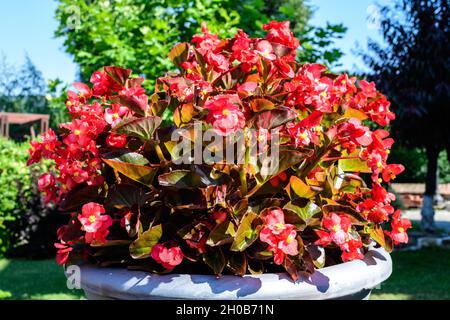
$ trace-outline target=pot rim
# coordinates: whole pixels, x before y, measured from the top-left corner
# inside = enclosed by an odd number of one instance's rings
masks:
[[[388,278],[392,272],[392,261],[388,252],[382,248],[370,248],[362,260],[355,260],[316,270],[308,279],[299,274],[299,280],[295,282],[285,273],[267,273],[256,275],[237,276],[233,275],[224,275],[219,278],[213,275],[183,274],[174,273],[161,275],[140,271],[135,271],[122,268],[102,268],[88,264],[80,266],[80,283],[87,296],[108,299],[159,299],[232,300],[241,299],[248,300],[285,299],[334,299],[349,296],[364,291],[369,291]]]

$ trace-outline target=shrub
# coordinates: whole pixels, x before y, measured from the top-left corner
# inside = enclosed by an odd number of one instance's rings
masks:
[[[404,173],[399,178],[397,182],[413,183],[422,183],[426,180],[427,158],[425,150],[418,148],[408,148],[398,144],[394,144],[390,158],[394,161],[401,161],[406,168]],[[439,155],[438,161],[439,173],[439,183],[450,183],[450,165],[445,151],[442,151]]]
[[[62,217],[56,220],[52,217],[55,212],[54,206],[46,205],[41,201],[41,196],[37,188],[36,184],[41,173],[50,169],[48,163],[27,167],[26,162],[28,155],[27,150],[29,143],[18,143],[0,137],[0,255],[11,254],[30,257],[48,257],[55,253],[53,246],[55,238],[54,233],[63,223],[67,222],[67,218]]]
[[[58,231],[57,261],[62,264],[86,260],[103,265],[120,265],[157,272],[177,271],[195,273],[212,272],[218,275],[228,272],[238,275],[285,270],[296,280],[299,271],[311,273],[317,268],[363,257],[373,241],[391,251],[393,244],[406,242],[410,222],[391,206],[394,196],[382,186],[404,170],[403,165],[386,163],[393,141],[384,129],[372,131],[364,124],[372,122],[385,127],[394,117],[385,96],[375,90],[375,84],[327,72],[326,67],[316,64],[301,64],[295,61],[298,41],[289,30],[289,22],[273,22],[263,27],[267,32],[265,39],[250,38],[241,30],[234,38],[221,40],[204,26],[200,35],[193,36],[192,44],[180,43],[168,55],[179,68],[179,73],[158,78],[155,93],[149,98],[141,87],[143,79],[131,77],[131,70],[114,67],[105,67],[91,76],[92,88],[82,83],[73,84],[77,91],[69,91],[67,105],[73,120],[62,125],[59,137],[51,130],[32,143],[29,165],[44,158],[55,160],[58,174],[44,173],[39,180],[39,188],[45,195],[46,200],[60,203],[60,209],[73,213],[69,224]],[[369,184],[364,183],[363,176],[368,176]]]
[[[26,198],[30,197],[32,186],[30,169],[25,164],[28,155],[26,144],[17,144],[12,141],[0,138],[0,192],[1,196],[0,201],[0,254],[4,254],[8,248],[13,247],[13,236],[12,231],[8,227],[18,220],[23,212],[27,210],[24,203],[20,200],[21,196]]]

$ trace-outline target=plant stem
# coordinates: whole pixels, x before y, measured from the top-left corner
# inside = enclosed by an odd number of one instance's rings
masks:
[[[338,160],[353,159],[357,159],[360,157],[358,156],[344,156],[340,157],[335,157],[323,158],[322,161],[331,161]]]
[[[221,78],[228,73],[230,73],[235,70],[243,64],[241,63],[237,65],[220,74],[219,76],[212,81],[211,86],[214,87]]]
[[[165,158],[161,148],[159,144],[157,143],[155,143],[154,146],[156,152],[159,159],[161,163],[163,163],[167,162],[167,159]]]
[[[244,167],[243,167],[239,170],[239,174],[241,185],[241,190],[242,196],[246,196],[247,192],[248,192],[247,185],[247,180],[246,173]]]

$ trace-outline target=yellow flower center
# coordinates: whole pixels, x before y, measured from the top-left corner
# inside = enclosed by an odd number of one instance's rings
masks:
[[[75,177],[79,176],[79,173],[78,172],[74,172],[73,176]]]
[[[284,229],[284,224],[282,223],[277,223],[276,225],[275,223],[275,227],[274,225],[276,231],[279,231]]]
[[[230,110],[226,109],[225,108],[222,112],[223,115],[225,116],[229,116],[231,114]]]
[[[298,136],[303,140],[304,140],[308,138],[308,134],[306,131],[301,134]]]
[[[398,227],[397,229],[399,233],[404,233],[405,231],[403,227]]]
[[[192,73],[192,69],[189,68],[186,70],[187,74],[191,74]]]
[[[114,113],[113,116],[114,120],[115,119],[119,118],[119,114],[118,113]]]
[[[342,228],[338,225],[334,225],[332,228],[333,231],[336,232],[340,231],[341,229]]]
[[[286,243],[289,244],[294,240],[294,237],[290,235],[289,235],[287,239],[286,238]]]
[[[90,215],[88,219],[90,223],[94,223],[96,219],[95,215]]]
[[[74,134],[76,135],[80,135],[81,131],[80,133],[80,130],[76,129],[75,131],[74,129]]]

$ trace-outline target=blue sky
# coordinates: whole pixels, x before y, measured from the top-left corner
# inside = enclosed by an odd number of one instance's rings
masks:
[[[59,78],[66,82],[71,83],[76,80],[76,66],[73,62],[71,57],[64,52],[62,40],[54,38],[53,33],[57,26],[54,16],[54,12],[57,4],[56,0],[0,0],[0,52],[6,55],[8,61],[15,64],[23,63],[26,51],[34,63],[42,72],[46,80]],[[358,41],[364,47],[368,37],[379,39],[378,31],[371,24],[367,24],[367,11],[369,6],[376,2],[373,0],[312,0],[308,2],[317,9],[311,22],[315,25],[324,26],[327,21],[334,23],[342,23],[349,28],[344,38],[338,41],[337,45],[344,51],[345,55],[341,61],[346,69],[355,70],[355,66],[360,68],[362,64],[360,60],[351,53]],[[377,0],[383,4],[388,0]]]

